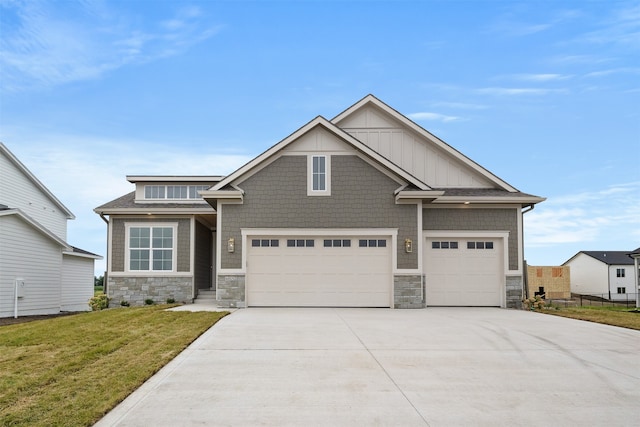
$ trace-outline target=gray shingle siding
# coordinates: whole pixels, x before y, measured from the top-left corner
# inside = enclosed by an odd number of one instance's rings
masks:
[[[400,185],[356,156],[352,155],[334,155],[331,159],[331,196],[307,196],[307,156],[283,156],[239,185],[245,192],[243,205],[222,205],[222,243],[232,237],[236,240],[236,249],[234,253],[222,252],[222,268],[240,268],[243,250],[239,232],[243,228],[398,228],[398,269],[414,269],[418,267],[418,252],[405,253],[403,243],[405,238],[418,239],[416,205],[399,205],[395,203],[394,192]]]
[[[504,230],[509,231],[508,248],[509,270],[518,270],[518,234],[517,217],[519,213],[518,209],[503,208],[489,209],[482,208],[476,209],[465,209],[445,208],[441,209],[429,208],[423,209],[423,230],[449,230],[453,231],[466,230],[496,230],[500,231]]]

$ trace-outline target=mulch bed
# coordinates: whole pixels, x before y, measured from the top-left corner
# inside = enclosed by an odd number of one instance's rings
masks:
[[[20,316],[18,318],[10,317],[6,317],[0,318],[0,327],[2,326],[23,323],[40,320],[44,320],[53,318],[58,317],[72,315],[79,313],[73,312],[61,312],[61,313],[49,315],[42,315]]]

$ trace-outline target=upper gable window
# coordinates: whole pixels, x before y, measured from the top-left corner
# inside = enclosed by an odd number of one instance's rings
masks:
[[[323,196],[330,195],[330,156],[320,155],[312,155],[308,157],[308,195],[319,196]]]

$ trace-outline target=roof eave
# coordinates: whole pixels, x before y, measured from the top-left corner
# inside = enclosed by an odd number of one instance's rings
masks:
[[[438,198],[432,203],[452,203],[475,204],[490,204],[511,203],[515,203],[525,205],[533,205],[542,202],[547,199],[541,197],[513,196],[488,196],[484,197],[480,196],[443,196]]]

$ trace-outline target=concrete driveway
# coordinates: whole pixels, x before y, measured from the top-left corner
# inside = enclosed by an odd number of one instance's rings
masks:
[[[97,424],[101,426],[395,426],[636,426],[640,421],[640,332],[524,311],[483,308],[429,308],[424,310],[252,308],[236,311],[219,322]]]

